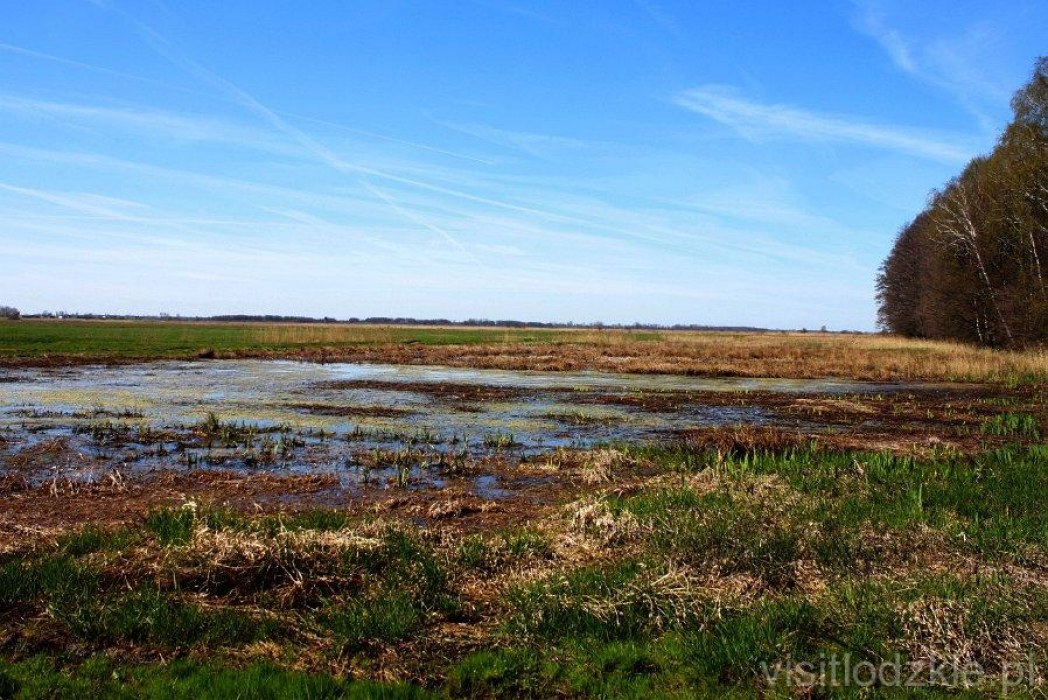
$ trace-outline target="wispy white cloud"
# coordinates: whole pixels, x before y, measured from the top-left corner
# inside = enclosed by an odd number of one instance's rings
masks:
[[[706,214],[731,221],[755,224],[774,225],[779,228],[802,230],[807,234],[822,233],[840,235],[849,230],[844,225],[826,216],[814,213],[800,201],[792,185],[787,179],[758,174],[742,183],[724,187],[706,189],[686,198],[674,200],[666,199],[667,204]]]
[[[973,116],[985,131],[993,131],[996,127],[988,112],[992,106],[1006,104],[1010,91],[1009,87],[990,77],[987,68],[990,56],[1000,53],[999,47],[1007,36],[984,21],[935,36],[915,36],[901,29],[893,19],[888,7],[879,0],[857,0],[853,25],[856,30],[875,41],[899,70],[918,81],[944,91]],[[916,6],[904,3],[901,13],[912,14]],[[943,23],[928,23],[924,26],[943,27]]]
[[[0,98],[10,110],[97,119],[108,119],[128,125],[153,131],[170,132],[172,127],[176,127],[175,138],[196,138],[224,133],[237,133],[236,126],[218,120],[129,107],[119,108],[59,103],[9,96]],[[129,80],[158,86],[170,90],[200,95],[201,91],[85,62],[0,42],[0,51],[110,75]],[[454,151],[353,127],[345,124],[289,112],[277,112],[273,112],[288,118],[331,128],[369,138],[402,145],[415,149],[492,166],[493,161],[473,155]],[[244,134],[249,139],[256,134]]]
[[[276,112],[233,83],[185,55],[164,36],[129,13],[109,8],[132,24],[139,35],[152,49],[178,67],[201,80],[252,112],[278,131],[290,137],[321,162],[338,171],[363,176],[370,176],[401,185],[415,187],[488,205],[501,207],[517,211],[550,215],[533,208],[480,196],[402,176],[347,160],[309,134],[291,124]],[[389,199],[382,198],[388,205]]]
[[[765,103],[747,98],[733,88],[717,85],[707,85],[682,92],[672,99],[678,105],[730,127],[744,137],[756,140],[761,138],[784,137],[814,141],[849,143],[894,151],[920,157],[951,162],[962,162],[972,156],[973,150],[962,138],[931,135],[912,129],[882,124],[855,117],[819,113],[783,104]]]
[[[351,133],[392,143],[408,146],[412,148],[486,165],[493,165],[495,161],[473,155],[433,146],[353,127],[339,123],[287,112],[281,112],[282,115],[317,125],[329,127]]]
[[[87,123],[100,124],[126,132],[133,131],[138,134],[175,141],[204,141],[229,143],[261,150],[279,151],[286,155],[295,153],[274,140],[269,132],[234,122],[212,117],[175,113],[162,110],[123,106],[104,106],[55,102],[0,94],[0,111],[30,118],[51,117],[80,124]]]
[[[912,74],[918,74],[918,67],[909,41],[904,37],[900,31],[887,25],[883,13],[871,4],[862,9],[854,21],[855,27],[860,31],[876,41],[888,55],[894,64],[905,72]]]
[[[574,138],[540,133],[503,129],[484,124],[438,120],[434,120],[438,125],[502,147],[518,150],[532,156],[545,159],[557,156],[567,150],[575,151],[592,147],[590,142]]]
[[[234,84],[189,58],[162,35],[124,11],[113,10],[134,26],[139,35],[160,55],[254,113],[279,132],[289,137],[320,162],[340,172],[355,175],[354,181],[373,180],[383,181],[384,199],[373,188],[366,190],[388,206],[391,188],[396,188],[398,206],[390,208],[412,223],[420,224],[418,207],[412,209],[402,195],[410,191],[413,197],[423,192],[435,197],[457,199],[460,205],[470,207],[470,215],[484,208],[500,209],[518,218],[540,218],[547,231],[554,234],[583,229],[591,234],[610,233],[619,237],[656,245],[665,250],[692,251],[696,238],[694,232],[652,223],[636,213],[620,208],[609,210],[605,207],[597,217],[592,214],[602,209],[600,202],[595,209],[585,197],[563,198],[551,207],[545,198],[537,201],[523,201],[515,195],[509,196],[504,188],[493,189],[473,176],[471,186],[448,186],[455,179],[447,177],[448,172],[432,173],[428,178],[409,177],[369,163],[348,160],[310,134],[291,124],[280,115]],[[433,225],[433,220],[422,215],[422,219]]]
[[[464,254],[471,261],[478,265],[483,265],[461,242],[444,228],[434,223],[426,218],[404,208],[389,195],[385,192],[362,179],[361,183],[363,187],[386,203],[389,207],[402,216],[437,234]]]
[[[670,254],[699,263],[708,275],[712,267],[759,264],[759,260],[822,261],[844,270],[850,262],[803,245],[771,245],[739,222],[746,218],[699,196],[684,205],[655,201],[642,209],[584,195],[566,182],[526,185],[515,180],[510,183],[487,183],[497,192],[509,187],[535,205],[517,206],[453,190],[453,195],[427,188],[388,185],[381,189],[389,196],[395,196],[399,212],[373,192],[356,193],[350,188],[314,190],[175,169],[158,165],[126,161],[109,156],[39,149],[0,143],[0,154],[37,163],[48,162],[63,167],[131,174],[190,187],[212,200],[241,201],[252,208],[264,200],[265,210],[301,223],[301,229],[325,236],[332,242],[359,240],[383,249],[382,240],[414,235],[420,228],[432,230],[417,217],[451,234],[490,265],[498,265],[498,255],[488,256],[484,244],[512,244],[534,256],[536,250],[586,250],[589,258],[599,249],[605,264],[637,259],[640,245],[654,255]],[[233,229],[262,232],[275,229],[286,232],[288,224],[269,221],[236,221],[182,215],[161,220],[143,217],[137,222],[151,230],[160,225],[192,231],[195,239],[208,230],[214,236]],[[389,216],[409,222],[408,229],[398,229]],[[459,247],[452,244],[447,252],[464,261]],[[775,213],[768,211],[760,223],[772,223]],[[523,270],[504,270],[517,279]],[[732,190],[730,197],[743,197],[741,190]],[[749,194],[746,201],[759,201],[758,194]],[[776,229],[792,221],[774,221]],[[479,188],[482,182],[468,184]]]
[[[138,208],[144,208],[142,204],[116,198],[89,193],[65,193],[18,186],[7,183],[0,182],[0,191],[6,192],[41,201],[83,214],[116,220],[132,220],[136,216],[125,211],[127,207]]]
[[[41,60],[61,65],[87,70],[128,80],[157,86],[172,90],[191,93],[195,93],[196,91],[154,79],[78,60],[63,57],[3,42],[0,42],[0,51],[15,55]]]
[[[372,162],[352,150],[353,160],[247,94],[241,89],[184,56],[163,38],[142,26],[141,32],[160,54],[263,120],[274,135],[284,136],[310,158],[353,177],[347,184],[362,182],[366,194],[389,210],[379,223],[362,225],[369,240],[405,237],[399,246],[409,254],[363,257],[363,251],[333,252],[321,267],[303,264],[302,249],[340,250],[333,242],[337,236],[361,235],[361,224],[345,226],[317,214],[327,208],[340,210],[348,222],[379,214],[363,205],[360,197],[327,187],[315,192],[166,169],[156,165],[127,163],[108,156],[84,154],[50,154],[56,163],[69,159],[87,168],[108,168],[174,177],[200,188],[217,188],[209,197],[232,191],[284,198],[275,208],[306,214],[294,232],[263,222],[250,233],[251,249],[263,245],[284,249],[285,255],[260,263],[255,273],[260,279],[281,269],[332,269],[350,265],[377,290],[396,280],[395,287],[448,289],[442,266],[456,262],[456,279],[481,278],[471,297],[480,289],[542,289],[544,293],[603,294],[704,296],[690,282],[698,268],[707,279],[736,279],[739,265],[751,268],[769,256],[811,263],[814,258],[799,246],[772,245],[741,229],[704,224],[696,229],[693,217],[643,207],[616,205],[613,196],[599,198],[585,181],[527,189],[489,172],[467,172],[429,167],[390,167],[389,161]],[[227,235],[222,225],[197,224],[197,220],[171,216],[162,225],[187,232],[182,240],[188,248],[208,249],[199,242],[209,238],[233,248],[247,238]],[[488,131],[485,135],[515,148],[550,149],[580,148],[585,144],[534,134]],[[138,115],[76,112],[78,119],[127,120],[137,128],[147,128]],[[226,132],[208,123],[194,125],[203,137],[238,140],[243,132]],[[493,246],[507,245],[524,252],[507,267]],[[640,246],[656,251],[647,268],[637,270]],[[490,258],[491,268],[460,252],[471,250]],[[152,225],[147,216],[126,225],[127,231]],[[571,262],[556,269],[545,267],[544,257]],[[439,239],[424,240],[417,229],[438,233]],[[288,203],[309,203],[308,214]],[[547,243],[537,256],[535,242],[539,237]],[[110,264],[126,260],[116,250]],[[740,288],[729,295],[741,299],[745,292]],[[657,282],[646,278],[658,268]],[[403,221],[415,224],[414,230],[403,228]],[[72,225],[59,230],[70,231],[82,228]],[[389,211],[402,223],[391,223]]]
[[[0,291],[22,306],[52,306],[87,293],[105,309],[123,298],[148,309],[230,311],[238,308],[332,314],[392,313],[660,320],[706,320],[721,312],[725,321],[762,323],[748,315],[761,303],[781,306],[765,314],[779,324],[799,316],[799,301],[873,275],[846,245],[821,246],[836,223],[819,217],[805,191],[748,181],[723,163],[733,157],[718,136],[712,141],[637,126],[618,143],[569,137],[579,130],[515,131],[504,122],[444,124],[477,140],[429,127],[403,111],[383,122],[354,102],[344,111],[372,132],[338,123],[338,101],[330,103],[326,122],[297,113],[293,86],[272,82],[256,99],[249,72],[222,75],[175,39],[179,18],[142,14],[162,35],[123,11],[146,12],[142,6],[116,0],[95,3],[125,18],[118,28],[137,32],[165,61],[112,65],[184,83],[203,99],[190,100],[110,79],[77,83],[97,96],[64,94],[65,81],[13,82],[5,89],[29,91],[0,98],[0,116],[12,143],[0,144],[0,179],[15,189],[0,190],[0,240],[14,253],[14,275],[41,275],[31,304],[14,297],[24,285],[0,278]],[[871,144],[942,160],[942,149],[884,137],[884,130],[937,139],[936,135],[880,127],[872,137],[867,123],[790,108],[785,123],[758,112],[738,120],[739,106],[705,102],[752,138],[783,136]],[[664,0],[636,0],[630,16],[650,41],[654,22],[674,33]],[[0,56],[48,61],[78,74],[91,66],[0,47]],[[521,18],[492,15],[483,19],[521,27]],[[471,95],[498,106],[498,90]],[[804,289],[796,279],[817,279],[818,290]],[[492,0],[505,13],[529,11]],[[441,95],[429,108],[451,109]],[[785,181],[789,166],[770,163]],[[111,295],[104,284],[123,280]],[[145,207],[117,201],[141,198]],[[67,191],[96,187],[100,194]]]

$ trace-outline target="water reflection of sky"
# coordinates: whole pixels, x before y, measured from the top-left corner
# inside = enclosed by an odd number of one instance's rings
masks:
[[[9,374],[24,381],[0,382],[0,424],[11,427],[31,422],[71,423],[71,417],[60,415],[97,410],[136,412],[135,420],[160,427],[195,423],[212,411],[222,419],[267,425],[285,424],[297,429],[322,428],[340,433],[359,429],[399,431],[431,430],[443,438],[507,433],[526,446],[547,447],[644,438],[664,430],[690,426],[766,421],[767,417],[758,406],[720,406],[686,405],[670,413],[655,413],[627,406],[582,405],[572,398],[606,392],[691,391],[830,393],[885,391],[894,387],[852,381],[682,377],[666,375],[629,375],[589,372],[557,373],[365,364],[315,364],[298,362],[245,360],[184,363],[174,362],[108,367],[85,367],[56,370],[20,370]],[[412,383],[482,385],[525,390],[519,396],[492,401],[446,402],[410,388]],[[332,386],[330,382],[372,380],[387,383],[381,388]],[[394,415],[367,415],[369,407],[395,408]],[[358,414],[343,409],[362,408]]]

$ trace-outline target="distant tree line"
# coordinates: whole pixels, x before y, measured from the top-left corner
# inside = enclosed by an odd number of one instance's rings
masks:
[[[1048,92],[1048,56],[1037,60],[1032,78],[1012,99],[1013,118],[990,155],[973,159],[958,176],[930,196],[927,206],[901,231],[878,277],[879,323],[885,330],[907,336],[959,340],[1000,347],[1020,347],[1048,340]]]
[[[9,320],[18,320],[21,316],[21,315],[18,309],[10,306],[0,306],[0,319]]]
[[[558,329],[567,328],[588,329],[672,331],[723,331],[757,333],[770,331],[766,328],[743,326],[717,326],[693,324],[675,324],[671,325],[638,323],[628,324],[609,324],[601,322],[584,323],[566,322],[545,322],[510,320],[471,319],[456,321],[442,318],[432,319],[420,319],[412,317],[393,317],[375,316],[363,318],[353,317],[342,320],[326,317],[321,318],[302,316],[237,314],[208,316],[185,316],[163,313],[156,315],[136,315],[58,312],[45,311],[25,318],[58,319],[216,322],[272,323],[312,323],[407,326],[451,326],[472,327]]]

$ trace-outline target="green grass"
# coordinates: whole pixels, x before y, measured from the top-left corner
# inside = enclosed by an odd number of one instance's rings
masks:
[[[336,641],[344,651],[354,652],[372,644],[388,644],[397,642],[409,637],[422,626],[424,611],[405,593],[393,593],[374,599],[361,599],[351,600],[344,604],[333,606],[325,621],[327,627],[334,633]]]
[[[827,538],[854,533],[863,525],[884,528],[931,527],[962,538],[985,554],[1015,552],[1029,545],[1048,547],[1048,511],[1043,506],[1043,495],[1048,487],[1048,446],[1035,444],[997,448],[971,456],[945,452],[921,459],[884,452],[864,453],[793,449],[775,453],[757,451],[733,457],[717,467],[729,479],[739,480],[736,488],[701,495],[687,489],[647,492],[633,499],[612,501],[642,518],[654,519],[659,540],[696,536],[699,540],[683,547],[715,549],[732,556],[752,559],[766,549],[789,548],[789,533],[775,532],[774,527],[809,529],[807,523],[819,523]],[[766,505],[745,495],[752,480],[769,477],[780,479],[800,496],[785,505],[787,516],[776,521],[768,519]],[[711,465],[710,455],[692,454],[683,457],[680,448],[653,448],[637,451],[647,457],[665,462],[672,470],[699,471]],[[706,515],[685,523],[682,516],[692,512]]]
[[[706,676],[727,684],[756,678],[762,674],[764,668],[783,658],[813,658],[825,633],[821,612],[805,599],[788,599],[762,601],[751,608],[728,611],[710,622],[708,626],[686,636],[683,641],[687,657]]]
[[[23,557],[9,558],[0,565],[0,615],[12,615],[22,613],[32,604],[41,600],[49,604],[64,607],[74,604],[87,594],[100,589],[101,579],[98,571],[72,557],[52,554],[37,558]]]
[[[448,573],[444,564],[426,544],[404,532],[389,530],[379,548],[348,550],[345,554],[346,565],[359,572],[362,585],[355,590],[343,592],[339,598],[330,600],[319,616],[320,625],[333,633],[336,643],[343,651],[352,653],[363,649],[396,643],[411,636],[421,628],[431,614],[445,614],[455,612],[456,602],[449,589]]]
[[[166,647],[200,644],[235,645],[266,637],[274,628],[231,609],[207,610],[185,600],[175,592],[163,591],[144,585],[129,591],[118,582],[110,581],[95,566],[65,555],[54,555],[35,560],[9,560],[0,569],[0,617],[9,618],[30,615],[36,610],[42,611],[75,638],[91,643],[114,644],[147,642]]]
[[[60,608],[52,602],[51,611],[55,618],[81,639],[110,645],[147,643],[170,649],[197,646],[237,646],[275,636],[276,627],[233,609],[208,610],[172,594],[144,588],[123,595],[90,597]]]
[[[347,515],[328,511],[313,511],[286,517],[249,518],[224,510],[169,508],[149,512],[140,528],[105,530],[89,527],[60,538],[54,548],[0,559],[0,624],[34,625],[33,619],[41,614],[58,625],[66,642],[104,646],[143,645],[161,649],[238,647],[255,641],[283,638],[282,625],[269,616],[247,611],[229,603],[253,600],[264,609],[294,608],[301,614],[296,624],[315,624],[333,634],[338,644],[352,652],[396,642],[417,631],[431,615],[447,615],[456,609],[445,566],[429,545],[411,533],[392,529],[380,534],[377,545],[363,544],[324,549],[308,543],[296,544],[295,533],[340,530],[347,527]],[[234,548],[233,563],[226,566],[208,546],[207,532],[247,543],[250,559],[240,559]],[[156,576],[136,567],[114,571],[109,565],[132,560],[143,546],[159,548],[164,560]],[[215,596],[221,605],[200,605],[201,596]],[[204,533],[204,540],[193,539],[196,532]]]
[[[508,597],[509,606],[516,612],[508,623],[509,634],[533,638],[558,639],[568,637],[591,637],[603,641],[640,638],[656,630],[675,626],[683,622],[676,618],[673,601],[661,597],[651,586],[651,578],[644,575],[643,565],[634,561],[627,561],[609,568],[587,568],[511,590]]]
[[[1040,439],[1040,429],[1039,422],[1036,417],[1028,414],[1017,414],[1009,413],[999,415],[987,420],[982,426],[982,434],[1009,437],[1023,437],[1035,439]]]
[[[834,451],[809,447],[715,453],[682,445],[623,446],[656,480],[589,494],[532,524],[499,522],[478,532],[377,521],[347,509],[264,516],[201,508],[157,509],[136,526],[111,530],[87,528],[62,536],[56,543],[0,558],[0,629],[12,636],[0,663],[0,697],[197,697],[279,697],[422,697],[420,688],[363,684],[287,670],[304,656],[319,668],[350,669],[361,676],[422,678],[427,690],[445,697],[790,697],[789,688],[767,684],[764,671],[784,662],[847,654],[854,662],[912,661],[924,654],[980,664],[991,674],[1027,650],[1048,669],[1048,592],[1042,578],[1048,547],[1048,445],[1011,444],[970,455],[938,450],[919,457],[880,452]],[[910,696],[886,687],[866,694],[844,688],[821,688],[814,697]],[[992,674],[987,685],[967,690],[924,688],[914,694],[995,696]],[[276,665],[252,665],[250,651],[262,640]],[[130,658],[152,660],[160,657],[210,660],[122,666]],[[579,526],[578,512],[595,503],[602,517]],[[603,527],[619,528],[613,541],[587,540]]]
[[[393,343],[415,343],[428,345],[551,342],[571,338],[570,331],[531,329],[408,327],[388,327],[238,323],[117,321],[34,321],[0,322],[0,358],[34,358],[44,356],[76,356],[151,359],[195,357],[203,353],[284,352],[322,347],[343,347]]]
[[[16,700],[78,700],[82,698],[125,699],[209,698],[215,700],[291,700],[420,699],[432,696],[423,689],[404,684],[385,684],[337,679],[332,677],[284,670],[268,664],[256,664],[243,668],[233,668],[182,660],[168,665],[121,666],[103,657],[92,658],[76,666],[61,667],[48,657],[39,656],[15,663],[0,662],[0,697]]]
[[[459,546],[455,555],[455,562],[466,569],[475,572],[496,572],[529,559],[552,557],[552,553],[549,541],[540,533],[525,529],[517,529],[493,535],[476,534],[466,537]]]
[[[248,517],[228,509],[184,507],[174,508],[158,508],[145,515],[144,530],[163,546],[183,545],[189,542],[197,528],[258,533],[271,536],[283,531],[297,531],[308,530],[327,532],[345,529],[354,521],[353,515],[345,511],[326,509],[311,509],[288,514]],[[123,530],[103,532],[87,527],[82,533],[75,533],[68,536],[73,542],[85,537],[85,552],[92,551],[88,545],[101,536],[105,542],[95,549],[107,548],[113,549],[118,543],[133,540],[134,533]]]
[[[947,452],[920,459],[883,453],[826,452],[809,449],[743,453],[720,462],[709,453],[686,454],[686,448],[650,446],[636,451],[677,474],[662,486],[603,498],[611,516],[636,523],[615,546],[628,554],[617,562],[557,573],[512,588],[505,596],[504,647],[465,658],[450,674],[449,686],[466,697],[519,696],[682,697],[762,692],[765,670],[784,660],[814,660],[847,654],[854,662],[917,661],[927,648],[945,659],[958,652],[958,663],[977,662],[990,673],[986,686],[972,689],[974,696],[993,696],[995,676],[1008,653],[1034,653],[1038,665],[1047,661],[1035,640],[1048,616],[1048,592],[1036,581],[1011,574],[1017,565],[1038,567],[1048,549],[1048,521],[1042,499],[1048,484],[1048,449],[1039,445],[999,448],[969,457]],[[723,581],[739,576],[755,596],[709,592],[672,577],[682,571],[700,577],[714,570]],[[980,561],[983,573],[949,573],[907,563],[914,549],[926,548],[928,557],[945,561]],[[800,564],[817,568],[823,586],[816,594],[805,589]],[[715,474],[714,487],[695,486],[686,476],[704,471]],[[474,543],[467,561],[484,561],[481,547]],[[929,696],[954,690],[926,688],[911,691]],[[829,694],[850,696],[848,689],[837,688]]]
[[[86,525],[81,530],[63,534],[57,540],[59,551],[74,557],[79,557],[97,552],[122,550],[132,544],[138,537],[138,533],[128,529],[115,529],[107,530],[91,525]]]
[[[156,538],[157,542],[164,546],[184,544],[189,542],[197,525],[198,518],[195,510],[188,508],[182,508],[176,509],[167,508],[150,512],[147,516],[144,527]]]

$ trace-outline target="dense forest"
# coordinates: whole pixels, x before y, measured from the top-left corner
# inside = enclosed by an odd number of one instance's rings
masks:
[[[914,337],[954,339],[999,347],[1021,347],[1048,340],[1048,120],[1048,56],[1037,60],[1032,78],[1012,99],[1013,118],[990,155],[974,158],[959,175],[929,197],[927,207],[902,229],[878,277],[879,322],[886,331]]]

